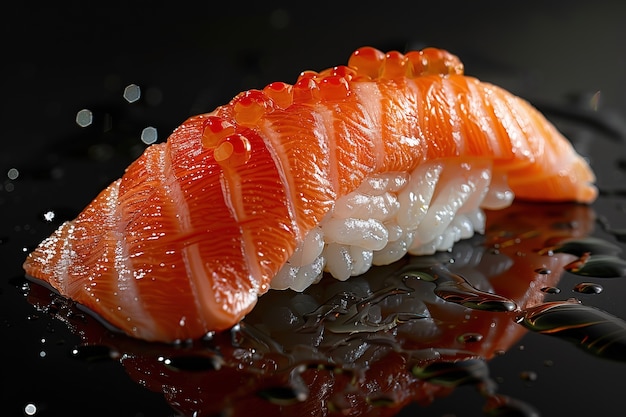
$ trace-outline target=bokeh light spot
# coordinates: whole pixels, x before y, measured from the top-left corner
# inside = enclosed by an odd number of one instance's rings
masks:
[[[135,84],[131,84],[127,86],[126,86],[124,90],[123,96],[130,104],[139,100],[141,96],[141,90],[139,86]]]
[[[81,127],[86,127],[92,124],[93,120],[93,115],[91,111],[87,109],[82,109],[77,113],[76,118],[76,123]]]
[[[154,143],[156,142],[158,138],[158,134],[157,129],[151,126],[144,128],[141,134],[141,138],[142,142],[149,145]]]

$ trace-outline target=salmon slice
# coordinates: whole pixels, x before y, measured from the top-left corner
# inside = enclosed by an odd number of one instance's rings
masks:
[[[502,183],[503,207],[512,197],[535,200],[592,202],[597,194],[592,170],[571,145],[533,106],[500,88],[464,75],[462,63],[454,56],[440,49],[386,54],[368,47],[357,50],[346,65],[300,75],[295,84],[274,83],[261,90],[245,91],[211,113],[191,117],[173,132],[166,143],[153,145],[75,219],[65,223],[30,254],[23,265],[28,275],[48,282],[63,295],[85,305],[114,326],[137,338],[166,341],[201,337],[208,332],[226,330],[249,312],[279,273],[294,279],[306,279],[306,286],[318,279],[331,255],[360,265],[358,271],[366,271],[372,261],[372,252],[392,244],[398,258],[411,249],[418,224],[397,223],[406,202],[425,213],[431,204],[448,212],[446,225],[436,228],[449,234],[425,245],[440,250],[481,229],[480,211],[488,189]],[[340,232],[364,237],[364,247],[310,238],[333,216],[335,204],[341,198],[384,212],[383,218],[350,218],[339,221]],[[426,171],[422,186],[431,191],[401,191]],[[459,178],[439,174],[448,167],[461,174]],[[418,213],[412,220],[439,218],[435,213],[425,217]],[[296,265],[293,255],[308,260]],[[302,256],[304,243],[312,252]]]

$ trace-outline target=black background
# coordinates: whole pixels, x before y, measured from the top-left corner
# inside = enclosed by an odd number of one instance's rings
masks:
[[[61,221],[72,217],[144,149],[140,136],[143,127],[156,127],[161,141],[191,114],[210,111],[242,90],[261,87],[275,80],[293,82],[300,71],[344,64],[352,51],[363,44],[398,51],[434,45],[452,51],[463,59],[467,73],[502,86],[536,104],[558,123],[559,108],[587,110],[596,103],[603,122],[589,130],[578,131],[583,153],[596,150],[596,141],[605,141],[622,155],[597,154],[591,161],[604,187],[620,187],[624,175],[615,170],[626,153],[618,142],[626,130],[626,3],[616,1],[510,2],[484,1],[468,2],[354,2],[279,4],[268,2],[133,2],[55,2],[3,6],[0,14],[2,39],[0,182],[1,337],[3,415],[20,415],[28,401],[40,405],[39,415],[173,416],[162,397],[133,383],[117,363],[90,364],[69,359],[68,351],[77,340],[62,323],[37,315],[20,291],[24,250],[33,247]],[[560,341],[529,334],[516,349],[493,362],[492,372],[503,377],[507,391],[530,401],[546,415],[609,415],[623,405],[624,364],[592,359]],[[480,415],[481,400],[462,388],[450,398],[425,409],[406,410],[421,415]],[[606,309],[624,318],[624,283],[607,283],[601,299]],[[622,201],[602,197],[595,209],[624,226]],[[123,88],[133,82],[142,88],[142,100],[131,105],[122,98]],[[82,129],[75,122],[76,113],[85,107],[93,112],[94,124]],[[531,385],[517,377],[521,370],[536,370],[540,378]],[[52,209],[57,216],[53,222],[44,221],[43,214]],[[556,362],[549,370],[542,367],[546,359]],[[12,167],[20,173],[16,179],[7,176]]]

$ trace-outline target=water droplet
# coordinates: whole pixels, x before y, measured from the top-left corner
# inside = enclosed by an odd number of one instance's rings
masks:
[[[551,272],[551,270],[547,268],[539,268],[534,270],[536,271],[535,272],[539,274],[546,275],[550,274]]]
[[[576,285],[573,289],[576,292],[586,294],[598,294],[602,292],[603,291],[603,287],[599,284],[583,282]]]
[[[214,331],[210,331],[206,333],[202,338],[203,341],[211,341],[215,338],[216,332]]]
[[[590,254],[592,255],[583,255],[580,259],[569,264],[564,267],[568,272],[582,276],[588,276],[602,278],[617,278],[626,276],[626,261],[618,257],[611,255],[606,255],[602,254],[598,255]]]
[[[416,278],[420,280],[435,282],[436,286],[434,290],[435,294],[445,301],[461,305],[468,308],[496,312],[513,311],[517,306],[512,300],[495,294],[479,290],[471,285],[468,281],[460,275],[453,273],[443,264],[424,267],[420,269],[412,269],[403,271],[405,279]]]
[[[601,310],[570,301],[557,301],[542,304],[523,310],[519,318],[518,322],[529,330],[558,337],[568,341],[594,355],[619,361],[626,362],[626,322],[619,318]]]
[[[545,287],[541,288],[541,291],[550,294],[557,294],[561,292],[562,291],[558,288],[556,287],[552,287],[548,286],[550,287]]]
[[[621,248],[618,246],[600,238],[590,237],[575,239],[568,239],[557,241],[548,241],[549,249],[556,253],[567,253],[578,256],[582,256],[586,253],[597,255],[616,255],[621,252]]]
[[[78,110],[76,117],[76,123],[81,127],[86,127],[92,124],[93,122],[93,115],[91,111],[87,109],[83,109],[79,111]]]
[[[157,129],[151,126],[144,128],[141,134],[141,138],[142,142],[148,145],[152,144],[156,142],[158,138],[158,134]]]
[[[136,102],[136,101],[140,99],[141,95],[141,90],[139,86],[135,84],[131,84],[127,86],[126,86],[124,90],[123,97],[130,103]]]
[[[468,308],[497,312],[513,311],[516,307],[516,303],[505,297],[481,291],[473,287],[469,283],[465,282],[447,282],[438,284],[434,291],[436,295],[448,302],[456,303]]]
[[[451,362],[434,362],[423,367],[417,366],[413,366],[412,371],[413,375],[420,379],[441,385],[451,387],[462,385],[479,383],[488,380],[489,371],[485,361],[481,359],[468,359],[464,360]]]

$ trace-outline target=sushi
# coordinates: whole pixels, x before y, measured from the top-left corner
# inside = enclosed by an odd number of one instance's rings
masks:
[[[301,73],[294,85],[276,81],[262,89],[243,92],[210,113],[194,116],[175,129],[166,142],[152,145],[72,221],[65,222],[30,254],[23,265],[28,276],[47,282],[62,295],[74,300],[133,337],[168,342],[193,338],[232,327],[253,309],[258,297],[272,288],[301,291],[318,281],[325,271],[341,281],[366,272],[371,266],[392,263],[407,254],[426,254],[450,249],[456,241],[484,231],[484,209],[499,209],[510,205],[513,199],[591,203],[597,195],[592,169],[557,129],[527,102],[498,87],[464,75],[461,60],[446,51],[432,48],[402,54],[363,47],[354,52],[345,66]]]

